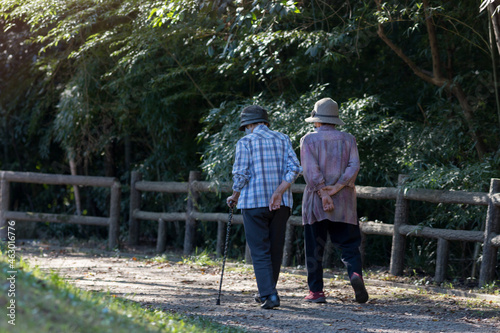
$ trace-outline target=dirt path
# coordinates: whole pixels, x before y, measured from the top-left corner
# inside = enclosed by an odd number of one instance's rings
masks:
[[[447,296],[406,288],[389,287],[381,281],[366,280],[370,301],[362,305],[354,302],[352,289],[348,282],[331,275],[325,278],[325,286],[329,295],[327,304],[311,304],[301,301],[307,291],[304,271],[300,269],[284,269],[278,286],[282,306],[273,310],[262,310],[253,299],[256,287],[251,266],[234,263],[226,263],[221,301],[221,305],[216,305],[220,276],[220,267],[205,267],[195,264],[185,264],[173,257],[161,262],[143,259],[138,256],[80,249],[58,248],[48,245],[39,244],[35,246],[22,246],[20,252],[29,263],[45,271],[53,270],[81,289],[96,291],[108,291],[112,294],[139,302],[146,306],[150,306],[182,314],[203,316],[224,324],[245,328],[250,331],[271,332],[431,332],[500,332],[500,303],[490,300],[475,300],[453,296]]]

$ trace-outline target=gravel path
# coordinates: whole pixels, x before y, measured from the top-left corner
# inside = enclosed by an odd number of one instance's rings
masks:
[[[199,315],[221,323],[257,332],[398,332],[500,332],[500,303],[498,299],[482,300],[439,294],[403,285],[397,288],[379,280],[367,280],[366,285],[371,298],[365,305],[354,302],[352,289],[348,282],[332,274],[326,274],[325,290],[329,295],[327,304],[310,304],[302,301],[307,291],[304,269],[283,269],[278,286],[282,306],[273,310],[262,310],[252,298],[257,288],[251,266],[235,263],[226,263],[221,300],[221,305],[216,305],[220,276],[220,267],[201,266],[195,263],[187,264],[177,259],[158,261],[136,257],[132,254],[127,255],[93,250],[62,248],[39,244],[35,246],[21,246],[20,252],[29,263],[45,271],[55,270],[73,284],[82,289],[94,291],[108,291],[112,294],[139,302],[144,305],[186,315]]]

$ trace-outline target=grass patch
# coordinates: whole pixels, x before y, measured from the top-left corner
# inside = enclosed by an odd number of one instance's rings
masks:
[[[219,260],[214,260],[210,254],[205,250],[200,253],[199,254],[197,249],[195,255],[184,257],[182,261],[183,264],[187,264],[201,266],[215,266],[219,265]]]
[[[0,253],[1,286],[0,297],[0,306],[2,310],[0,324],[0,332],[93,332],[221,332],[246,332],[243,330],[226,326],[198,317],[185,317],[152,308],[144,308],[138,303],[120,298],[108,293],[93,293],[79,289],[67,283],[56,273],[45,274],[37,269],[31,269],[22,259],[16,260],[16,266],[13,270],[9,266],[8,259],[5,253]],[[15,300],[15,326],[9,323],[8,311],[7,307],[11,301]],[[12,275],[9,271],[18,271],[15,275],[15,295],[8,295],[13,286],[7,279]]]

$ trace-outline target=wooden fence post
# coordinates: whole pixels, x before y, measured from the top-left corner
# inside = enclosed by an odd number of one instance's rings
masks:
[[[407,176],[400,174],[398,178],[398,192],[396,200],[395,212],[394,227],[392,243],[390,266],[390,274],[397,276],[398,275],[402,275],[404,267],[405,243],[407,237],[400,234],[399,229],[403,225],[407,224],[408,220],[409,206],[408,201],[404,197],[405,191],[404,186]]]
[[[289,221],[286,226],[285,241],[284,248],[284,252],[282,260],[282,266],[287,267],[291,266],[292,263],[293,253],[294,229],[294,227]]]
[[[0,241],[7,240],[8,231],[7,228],[7,218],[5,218],[5,212],[7,212],[9,208],[10,194],[10,183],[5,179],[0,179]]]
[[[184,254],[188,255],[192,253],[194,247],[196,228],[196,220],[193,216],[197,210],[199,194],[196,190],[192,185],[193,182],[199,180],[201,175],[200,171],[190,171],[189,176],[189,186],[187,206],[187,215],[185,227],[184,248]]]
[[[435,275],[434,279],[436,283],[441,283],[445,280],[446,271],[448,263],[449,249],[449,241],[443,238],[438,238],[436,258],[436,266]]]
[[[108,248],[113,249],[119,245],[118,241],[119,235],[119,221],[120,213],[121,191],[121,186],[119,181],[115,180],[110,188],[111,193],[110,200],[110,216],[109,220],[108,243]]]
[[[362,267],[365,267],[364,262],[365,264],[365,259],[366,241],[366,234],[360,231],[361,237],[361,242],[359,248],[359,249],[361,256]],[[361,225],[360,228],[361,230]]]
[[[253,263],[251,255],[251,252],[247,242],[245,242],[245,263],[247,264],[251,264]]]
[[[322,264],[324,268],[333,268],[334,266],[333,262],[335,261],[334,254],[336,253],[334,244],[331,240],[330,236],[328,235],[326,239],[326,243],[324,247],[324,250]]]
[[[479,286],[483,286],[493,280],[496,266],[498,249],[491,244],[491,240],[495,235],[499,233],[500,207],[496,206],[492,198],[494,195],[500,192],[500,179],[491,179],[488,200],[488,206],[483,245],[483,256],[480,271]]]
[[[166,222],[162,219],[160,218],[158,221],[158,231],[156,253],[161,253],[165,252],[166,248],[166,244],[167,228]]]
[[[139,236],[140,224],[138,220],[134,216],[134,210],[139,210],[141,205],[141,192],[136,189],[136,182],[142,180],[142,174],[137,171],[132,171],[131,175],[130,192],[130,199],[129,222],[129,245],[137,245],[139,241]]]
[[[225,243],[225,235],[226,227],[224,222],[222,221],[218,221],[217,224],[218,225],[217,230],[217,235],[216,252],[216,256],[218,257],[222,257],[224,251]]]

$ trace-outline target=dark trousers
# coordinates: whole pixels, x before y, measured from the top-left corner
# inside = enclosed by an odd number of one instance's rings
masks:
[[[359,226],[345,223],[324,220],[313,224],[304,226],[305,238],[305,249],[308,285],[310,291],[316,292],[323,291],[323,267],[322,263],[324,251],[327,239],[327,234],[329,234],[331,240],[334,245],[341,250],[341,259],[347,268],[349,279],[355,271],[362,276],[362,264],[359,249],[361,238]]]
[[[290,208],[282,206],[279,210],[273,211],[269,211],[269,207],[250,209],[242,209],[245,233],[247,243],[250,249],[258,290],[260,296],[267,296],[276,293],[276,285],[278,281],[283,254],[286,226],[287,221],[290,215]]]

